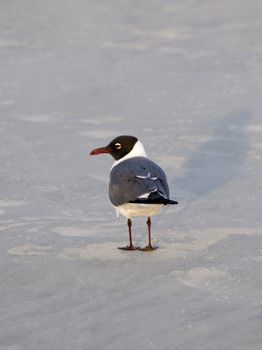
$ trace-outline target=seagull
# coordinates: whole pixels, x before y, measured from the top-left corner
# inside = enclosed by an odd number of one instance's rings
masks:
[[[165,173],[156,163],[148,159],[143,145],[136,136],[122,135],[113,139],[107,146],[95,149],[90,152],[90,155],[97,155],[107,153],[111,155],[115,160],[110,172],[109,193],[109,197],[112,204],[115,208],[118,215],[121,214],[127,219],[127,223],[129,235],[129,245],[125,247],[119,247],[119,249],[132,251],[138,249],[144,251],[151,251],[157,248],[151,244],[151,216],[158,214],[164,206],[178,204],[176,201],[169,199],[169,189]],[[132,240],[132,218],[141,217],[147,217],[148,239],[148,244],[145,248],[134,247]]]

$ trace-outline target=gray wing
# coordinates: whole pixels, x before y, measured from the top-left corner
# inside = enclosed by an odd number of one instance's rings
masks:
[[[153,194],[158,197],[169,199],[169,189],[164,171],[156,164],[148,159],[143,157],[134,157],[121,162],[112,169],[110,174],[109,195],[111,201],[115,206],[134,201],[142,197],[146,198]]]

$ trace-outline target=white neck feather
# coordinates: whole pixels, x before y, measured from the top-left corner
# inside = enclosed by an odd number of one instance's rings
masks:
[[[130,152],[120,159],[114,162],[112,167],[111,169],[117,165],[121,162],[130,158],[137,157],[143,157],[147,158],[147,155],[144,148],[143,144],[138,140],[135,144],[133,148]]]

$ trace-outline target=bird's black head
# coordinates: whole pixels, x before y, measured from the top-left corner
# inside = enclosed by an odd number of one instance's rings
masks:
[[[100,148],[95,149],[89,154],[91,155],[95,155],[103,153],[110,153],[115,160],[119,160],[131,151],[138,140],[136,137],[127,135],[121,135],[112,140],[107,146]]]
[[[136,137],[132,136],[124,135],[122,135],[117,137],[110,142],[107,147],[111,150],[110,154],[112,155],[115,160],[121,159],[123,157],[130,152],[133,148],[135,144],[138,140]]]

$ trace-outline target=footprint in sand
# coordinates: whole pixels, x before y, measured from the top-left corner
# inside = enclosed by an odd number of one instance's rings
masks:
[[[87,237],[96,233],[97,231],[91,228],[84,228],[86,229],[76,226],[60,226],[52,229],[53,232],[62,236],[79,237]]]
[[[25,245],[23,246],[18,246],[10,249],[8,252],[10,255],[19,256],[44,256],[49,254],[53,252],[53,248],[49,246],[45,246],[29,245]]]
[[[131,257],[121,251],[117,249],[117,243],[111,243],[105,242],[107,243],[91,244],[84,248],[71,248],[65,249],[62,253],[57,256],[60,258],[66,260],[99,260],[124,259],[128,259]]]
[[[222,281],[229,278],[228,273],[219,270],[214,268],[209,269],[204,267],[197,267],[184,271],[171,271],[171,275],[175,277],[184,285],[188,287],[201,289],[214,290],[218,286],[219,286]]]

